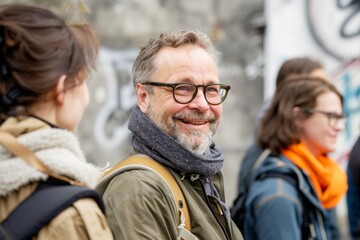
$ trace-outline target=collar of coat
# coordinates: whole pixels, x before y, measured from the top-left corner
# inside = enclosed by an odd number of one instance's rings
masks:
[[[38,119],[32,118],[10,118],[1,125],[0,129],[9,131],[16,136],[19,142],[35,153],[39,160],[43,162],[48,168],[55,172],[82,182],[89,187],[93,188],[101,174],[100,170],[92,164],[87,163],[77,138],[72,132],[62,129],[52,128]],[[28,164],[22,159],[11,154],[7,149],[0,145],[0,196],[4,196],[13,191],[31,182],[43,180],[47,180],[47,175],[37,170]]]

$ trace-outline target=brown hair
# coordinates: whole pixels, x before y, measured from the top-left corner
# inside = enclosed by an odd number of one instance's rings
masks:
[[[309,74],[313,71],[317,69],[322,69],[323,67],[320,62],[311,59],[306,57],[300,57],[298,58],[293,58],[288,60],[283,63],[278,72],[278,73],[276,81],[276,86],[280,85],[284,79],[285,79],[290,75],[296,75]]]
[[[307,110],[314,108],[316,104],[317,97],[321,94],[328,92],[332,92],[338,95],[343,104],[343,97],[333,84],[326,80],[321,78],[312,78],[308,76],[297,76],[285,79],[278,87],[270,107],[262,120],[260,127],[260,132],[258,140],[260,146],[264,149],[268,148],[275,154],[279,154],[282,149],[286,149],[287,147],[300,141],[300,132],[295,123],[296,120],[304,120],[308,118],[313,114]],[[299,112],[294,112],[295,107],[299,108]]]
[[[177,31],[173,32],[164,33],[155,38],[149,40],[147,44],[140,49],[140,52],[136,59],[132,69],[133,75],[133,81],[134,87],[138,83],[149,81],[156,70],[156,55],[162,48],[167,47],[175,48],[186,45],[191,45],[198,46],[206,50],[214,60],[216,62],[218,62],[218,53],[215,49],[211,41],[208,36],[204,33],[196,31]]]
[[[79,74],[83,71],[89,71],[94,68],[99,47],[98,40],[93,30],[87,24],[77,25],[67,25],[65,21],[50,11],[39,7],[20,4],[10,4],[0,6],[0,28],[4,32],[0,37],[4,39],[3,44],[0,43],[0,53],[4,63],[1,67],[7,66],[8,70],[8,75],[0,71],[0,92],[2,101],[0,111],[4,115],[17,115],[26,113],[26,107],[36,102],[53,88],[62,75],[67,75],[65,83],[67,88],[73,87],[80,83]],[[4,98],[15,89],[19,92],[12,100],[11,104],[4,102]]]

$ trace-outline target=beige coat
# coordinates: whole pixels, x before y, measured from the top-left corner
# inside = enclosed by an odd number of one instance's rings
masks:
[[[30,118],[10,118],[0,126],[0,130],[8,132],[17,137],[18,142],[25,146],[36,155],[36,157],[48,167],[52,171],[59,174],[84,183],[88,187],[93,188],[98,178],[101,174],[98,168],[87,162],[81,150],[76,136],[71,132],[61,129],[51,128],[46,124],[38,119]],[[102,212],[95,201],[90,198],[83,198],[75,202],[69,207],[52,219],[50,223],[43,227],[32,239],[47,240],[75,240],[80,239],[85,240],[89,239],[94,240],[109,240],[113,239],[111,231]],[[24,200],[36,189],[39,181],[45,180],[49,177],[41,171],[36,170],[22,159],[10,153],[7,148],[0,144],[0,223]]]

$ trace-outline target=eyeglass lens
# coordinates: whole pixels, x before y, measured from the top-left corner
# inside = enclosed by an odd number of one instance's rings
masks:
[[[347,119],[343,116],[331,113],[328,113],[327,115],[329,122],[329,123],[331,126],[335,126],[339,124],[344,124],[346,120]]]
[[[204,95],[208,103],[213,104],[219,104],[225,99],[227,90],[222,85],[216,84],[203,86],[198,86],[190,84],[178,84],[174,89],[174,97],[177,102],[182,103],[186,103],[190,102],[196,97],[197,93],[199,87],[203,87],[204,89],[203,88]]]
[[[322,114],[327,117],[329,125],[332,126],[337,126],[340,122],[343,125],[346,121],[346,114],[339,114],[332,112],[321,111],[321,110],[310,109],[309,112],[313,113],[317,113]]]

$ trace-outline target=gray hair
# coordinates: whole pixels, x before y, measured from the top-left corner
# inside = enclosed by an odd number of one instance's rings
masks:
[[[133,81],[134,87],[138,83],[142,83],[146,81],[149,81],[157,69],[156,66],[156,55],[162,48],[167,47],[175,48],[186,45],[191,45],[198,46],[206,50],[215,62],[215,63],[219,63],[219,54],[217,50],[216,50],[208,36],[204,33],[199,31],[177,31],[171,32],[164,33],[154,38],[150,39],[146,46],[141,47],[139,54],[136,59],[132,69],[133,77]]]

